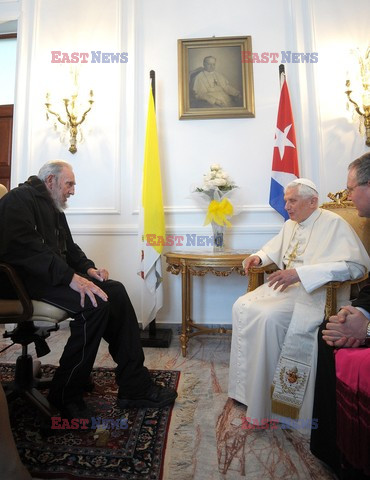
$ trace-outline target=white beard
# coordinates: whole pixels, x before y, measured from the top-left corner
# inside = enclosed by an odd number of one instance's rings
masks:
[[[58,192],[54,190],[51,190],[50,193],[51,196],[55,206],[56,207],[58,211],[62,212],[68,207],[67,202],[63,202],[60,198],[59,199]]]

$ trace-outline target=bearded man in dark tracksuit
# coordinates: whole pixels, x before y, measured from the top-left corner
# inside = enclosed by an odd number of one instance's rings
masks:
[[[74,320],[70,323],[71,334],[64,349],[49,392],[49,399],[66,418],[89,418],[89,410],[83,400],[83,386],[89,383],[89,378],[102,337],[108,342],[110,354],[117,364],[116,379],[119,388],[117,404],[122,408],[141,407],[160,408],[172,403],[178,394],[174,390],[157,386],[151,381],[148,370],[144,365],[144,356],[140,341],[139,329],[134,309],[122,283],[108,279],[109,275],[106,269],[97,269],[95,265],[74,242],[64,212],[68,197],[74,194],[75,180],[72,168],[66,161],[52,161],[44,165],[37,176],[31,176],[27,181],[4,196],[0,202],[0,260],[11,264],[21,276],[31,297],[54,305],[67,311]]]

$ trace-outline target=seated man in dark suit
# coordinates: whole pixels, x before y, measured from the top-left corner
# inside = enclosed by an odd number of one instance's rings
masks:
[[[361,291],[357,299],[350,305],[342,307],[337,315],[330,317],[328,323],[323,325],[319,332],[319,348],[313,417],[318,419],[318,429],[312,431],[311,440],[311,451],[319,458],[332,467],[341,478],[346,474],[342,467],[343,458],[337,445],[336,375],[335,362],[333,348],[348,347],[370,347],[370,285],[366,285]],[[347,188],[350,200],[352,200],[358,211],[359,216],[370,218],[370,153],[367,153],[350,164],[348,170]],[[361,471],[353,471],[352,467],[358,467],[352,464],[348,478],[366,478]],[[370,349],[363,352],[363,355],[370,355]]]

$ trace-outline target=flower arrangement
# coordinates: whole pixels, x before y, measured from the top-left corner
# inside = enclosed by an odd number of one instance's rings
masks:
[[[204,174],[203,183],[202,187],[196,187],[196,192],[209,192],[213,190],[217,189],[221,192],[227,192],[237,187],[233,181],[230,177],[228,173],[225,172],[219,164],[212,164],[210,167],[210,173]]]
[[[233,190],[238,188],[227,172],[225,172],[219,164],[212,164],[210,167],[210,172],[203,175],[203,184],[199,187],[195,188],[194,193],[198,193],[201,194],[203,202],[207,200],[208,206],[207,214],[204,225],[208,225],[210,223],[228,227],[232,226],[229,220],[234,213],[234,208],[229,199]]]

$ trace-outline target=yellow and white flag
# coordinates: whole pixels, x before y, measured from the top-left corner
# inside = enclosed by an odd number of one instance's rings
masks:
[[[158,310],[163,306],[163,291],[161,257],[165,235],[165,227],[159,154],[156,121],[156,116],[152,89],[150,86],[149,103],[147,120],[142,189],[142,196],[139,231],[140,251],[140,275],[143,280],[141,292],[141,320],[143,329],[156,317]]]

